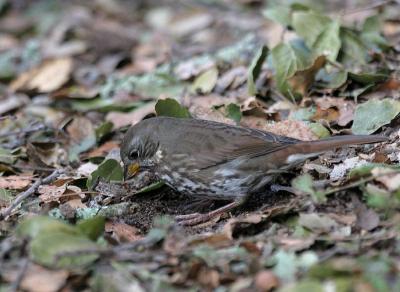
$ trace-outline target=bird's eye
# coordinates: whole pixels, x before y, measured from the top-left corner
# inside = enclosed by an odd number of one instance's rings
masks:
[[[132,150],[129,155],[129,159],[131,160],[135,160],[138,159],[139,155],[138,151],[136,150]]]

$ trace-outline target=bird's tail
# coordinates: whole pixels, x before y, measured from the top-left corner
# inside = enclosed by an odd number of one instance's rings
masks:
[[[343,136],[336,136],[314,141],[302,141],[295,144],[290,145],[290,147],[286,147],[276,156],[282,156],[277,159],[281,161],[284,160],[286,164],[291,164],[295,162],[302,161],[308,158],[313,157],[326,151],[332,150],[336,148],[352,145],[369,144],[383,142],[388,140],[388,138],[383,136],[377,135],[345,135]]]
[[[306,154],[311,153],[331,150],[337,148],[350,145],[370,144],[383,142],[388,140],[388,138],[384,136],[376,135],[346,135],[342,136],[336,136],[314,141],[306,141],[295,144],[300,152],[301,153]]]

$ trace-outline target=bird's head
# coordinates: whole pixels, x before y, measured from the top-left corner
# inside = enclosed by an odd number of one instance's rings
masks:
[[[150,170],[154,168],[160,158],[159,144],[148,122],[144,121],[130,128],[127,132],[122,142],[120,153],[124,166],[124,175],[125,181],[136,175],[140,170]]]

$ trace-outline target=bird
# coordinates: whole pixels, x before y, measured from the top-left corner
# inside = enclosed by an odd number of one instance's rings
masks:
[[[192,118],[179,118],[158,116],[144,120],[130,127],[124,137],[121,144],[120,153],[124,168],[124,176],[127,181],[142,171],[149,171],[158,179],[177,191],[195,198],[227,201],[226,205],[206,213],[181,214],[175,217],[178,223],[187,226],[200,224],[235,208],[244,203],[249,195],[261,190],[270,183],[277,175],[290,169],[309,158],[333,149],[350,145],[377,143],[386,141],[388,137],[377,135],[342,135],[311,141],[304,141],[259,130],[212,121]]]

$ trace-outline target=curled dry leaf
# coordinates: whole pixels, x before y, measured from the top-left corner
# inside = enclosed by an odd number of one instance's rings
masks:
[[[73,66],[73,62],[71,58],[59,58],[45,61],[42,65],[24,73],[20,75],[17,79],[12,82],[10,86],[11,90],[16,91],[24,91],[35,90],[42,93],[48,93],[57,90],[69,80],[72,70]]]
[[[155,113],[155,102],[151,102],[136,109],[129,113],[113,112],[108,113],[106,117],[106,121],[110,121],[114,124],[114,128],[119,128],[128,125],[135,125],[148,115]]]
[[[340,126],[345,126],[354,119],[355,104],[353,101],[342,98],[337,98],[325,97],[323,98],[319,98],[314,101],[317,105],[317,110],[312,119],[315,120],[323,119],[332,122],[336,122]]]
[[[112,149],[119,148],[119,144],[117,142],[113,141],[108,141],[104,143],[104,144],[97,148],[90,151],[87,155],[88,158],[97,157],[102,156],[100,157],[105,157]]]
[[[13,189],[18,190],[23,189],[30,185],[32,181],[33,177],[31,176],[19,176],[14,175],[10,176],[0,176],[0,188],[9,189]]]
[[[389,168],[377,167],[370,172],[375,176],[375,180],[383,184],[390,192],[394,192],[400,189],[400,173],[397,171]]]
[[[133,226],[124,223],[111,221],[107,222],[106,221],[105,230],[106,232],[111,233],[111,236],[119,242],[131,242],[136,241],[143,238],[141,234],[140,230]]]

